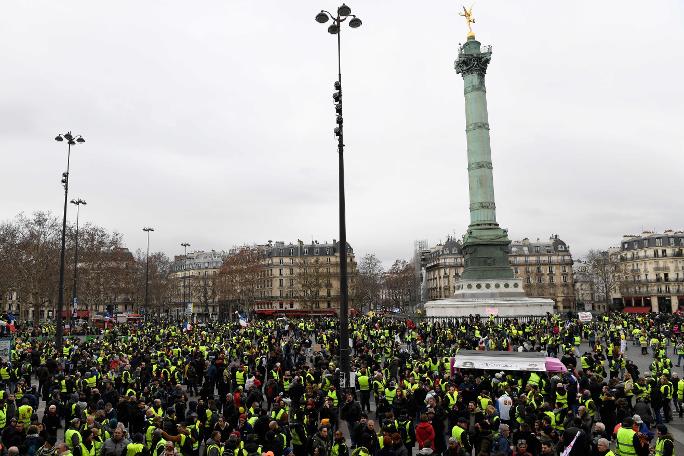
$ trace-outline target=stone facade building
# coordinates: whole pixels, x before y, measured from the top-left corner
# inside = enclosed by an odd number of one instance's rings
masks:
[[[215,279],[227,254],[224,252],[212,251],[201,251],[189,252],[185,255],[176,255],[171,265],[169,274],[170,288],[170,297],[171,305],[168,310],[170,317],[190,316],[210,319],[218,315],[218,295],[215,285]]]
[[[662,233],[646,231],[639,235],[625,235],[621,242],[620,248],[616,250],[619,264],[613,303],[617,305],[623,305],[626,311],[635,312],[674,312],[684,306],[684,232],[680,231],[667,230]]]
[[[300,240],[296,243],[270,242],[260,247],[264,251],[263,270],[257,285],[257,298],[253,311],[258,314],[273,314],[302,315],[306,314],[331,315],[336,314],[339,309],[340,299],[340,267],[339,254],[340,244],[334,240],[330,243],[314,241],[308,244]],[[353,301],[353,284],[356,271],[356,265],[353,249],[347,244],[347,264],[349,295],[348,302],[351,309]]]
[[[527,239],[511,242],[508,260],[514,271],[515,277],[523,280],[526,296],[554,299],[556,311],[575,310],[576,305],[573,272],[572,268],[573,260],[567,244],[554,235],[547,241],[531,241]],[[433,247],[427,256],[425,265],[427,294],[430,300],[442,299],[452,296],[456,290],[456,283],[464,270],[464,260],[461,241],[451,237],[446,242]]]

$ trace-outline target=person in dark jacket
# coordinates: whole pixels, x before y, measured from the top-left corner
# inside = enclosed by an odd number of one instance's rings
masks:
[[[48,407],[43,416],[42,422],[45,430],[48,436],[57,436],[58,429],[62,428],[61,427],[61,420],[57,412],[57,406],[53,404]]]

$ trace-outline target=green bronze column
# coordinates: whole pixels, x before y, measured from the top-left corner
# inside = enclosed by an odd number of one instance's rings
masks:
[[[508,247],[510,243],[506,230],[500,228],[496,220],[496,210],[494,192],[485,80],[486,71],[491,58],[491,47],[482,47],[471,32],[460,49],[458,58],[455,63],[456,72],[462,75],[464,82],[469,187],[470,205],[470,224],[464,239],[465,266],[462,279],[467,280],[510,279],[514,277],[513,271],[508,262]]]

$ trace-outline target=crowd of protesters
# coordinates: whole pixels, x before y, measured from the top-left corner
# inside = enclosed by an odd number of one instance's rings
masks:
[[[667,423],[684,415],[684,385],[676,371],[684,357],[679,315],[610,313],[583,324],[575,318],[556,315],[526,320],[481,317],[443,322],[363,317],[351,320],[353,387],[342,383],[337,361],[338,341],[336,319],[256,320],[245,326],[238,323],[216,323],[190,329],[179,323],[152,322],[100,331],[98,336],[67,337],[61,350],[56,353],[51,326],[20,328],[14,333],[11,357],[0,362],[0,455],[134,456],[138,455],[229,456],[489,456],[589,455],[594,456],[674,456],[674,440]],[[539,351],[559,358],[569,371],[564,373],[464,370],[451,368],[451,356],[464,349],[492,351]],[[641,371],[629,356],[647,354],[652,360],[648,371]]]

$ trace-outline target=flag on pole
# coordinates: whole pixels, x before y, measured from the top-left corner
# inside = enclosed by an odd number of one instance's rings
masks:
[[[238,313],[239,322],[240,326],[244,328],[248,326],[248,320],[247,316],[242,314]]]

